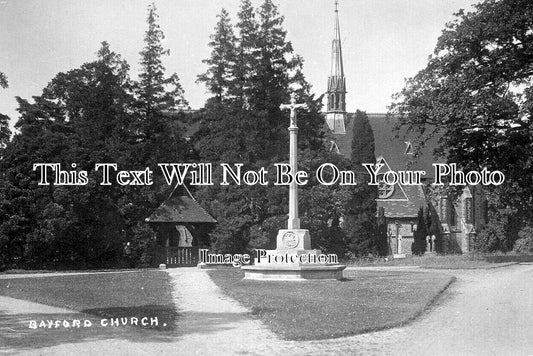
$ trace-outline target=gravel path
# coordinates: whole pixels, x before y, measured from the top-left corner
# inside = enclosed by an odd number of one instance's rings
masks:
[[[46,355],[98,355],[102,354],[117,355],[268,355],[438,355],[533,355],[533,264],[521,264],[498,269],[464,271],[445,271],[458,277],[447,293],[431,311],[407,326],[378,332],[329,340],[298,342],[280,340],[259,321],[251,317],[246,309],[235,301],[224,295],[210,279],[205,271],[194,268],[187,268],[167,270],[172,278],[175,298],[180,314],[176,335],[166,340],[142,340],[108,339],[64,344],[20,353]],[[0,314],[4,309],[3,304],[4,300],[0,299]]]
[[[178,312],[181,316],[178,320],[178,329],[180,348],[185,351],[182,355],[211,355],[222,354],[231,350],[231,354],[250,355],[257,354],[268,355],[279,349],[280,340],[259,321],[250,317],[247,309],[234,300],[224,295],[220,290],[211,280],[205,271],[197,268],[193,267],[168,270],[174,284],[173,288],[178,307]]]

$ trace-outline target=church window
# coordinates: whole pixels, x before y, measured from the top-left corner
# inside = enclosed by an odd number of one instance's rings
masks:
[[[409,155],[410,155],[414,154],[413,147],[412,148],[412,143],[410,141],[406,141],[405,144],[406,144],[406,148],[404,154]]]
[[[331,144],[329,151],[332,152],[337,153],[335,154],[340,154],[340,151],[335,141],[331,141],[330,140]]]
[[[440,219],[445,222],[447,221],[448,213],[448,203],[447,198],[443,197],[444,198],[441,198],[439,206],[440,214]]]
[[[456,215],[457,215],[455,207],[451,203],[450,212],[450,225],[452,226],[456,226],[457,222]]]
[[[465,222],[471,224],[472,224],[474,219],[473,218],[474,214],[473,207],[473,199],[471,198],[466,198],[465,201]]]
[[[393,195],[394,191],[394,186],[392,185],[386,184],[384,181],[384,175],[379,175],[378,178],[378,198],[381,199],[386,199]]]

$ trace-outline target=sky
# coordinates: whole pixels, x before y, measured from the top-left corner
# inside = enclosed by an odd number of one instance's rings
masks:
[[[9,89],[0,89],[0,113],[10,115],[13,124],[18,117],[15,95],[27,99],[41,94],[42,90],[57,73],[68,71],[94,59],[102,41],[109,41],[112,50],[122,55],[130,63],[132,78],[137,77],[146,24],[147,6],[153,1],[137,0],[0,0],[0,71],[8,76]],[[411,77],[424,67],[445,24],[453,19],[458,9],[470,10],[474,0],[338,0],[345,74],[347,85],[347,111],[359,109],[372,113],[385,113],[392,100],[391,96],[402,89],[406,78]],[[203,84],[196,83],[197,75],[203,73],[207,67],[201,62],[210,56],[209,39],[217,21],[216,16],[223,7],[229,12],[235,24],[240,0],[155,0],[161,28],[166,36],[164,45],[172,54],[163,61],[169,74],[177,72],[191,108],[201,108],[209,96]],[[284,27],[296,53],[304,58],[304,74],[318,96],[325,92],[330,64],[334,17],[334,0],[274,0],[285,20]],[[263,0],[252,0],[253,5],[258,7]]]

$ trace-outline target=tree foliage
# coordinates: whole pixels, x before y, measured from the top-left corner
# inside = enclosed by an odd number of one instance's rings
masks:
[[[3,72],[0,72],[0,87],[5,88],[9,87],[8,86],[8,82],[7,77]]]
[[[211,40],[208,45],[212,48],[211,57],[202,61],[209,66],[206,72],[198,76],[198,81],[204,82],[209,91],[214,94],[218,101],[228,98],[230,89],[235,83],[235,76],[236,46],[236,39],[230,19],[229,14],[225,9],[222,9],[220,14],[217,16],[219,20],[215,28],[215,33],[210,36]]]
[[[311,93],[311,87],[306,81],[302,71],[303,60],[295,54],[283,28],[283,18],[272,1],[266,0],[255,10],[249,0],[243,0],[237,18],[233,40],[231,24],[227,13],[222,10],[210,43],[212,50],[211,57],[204,61],[209,68],[200,78],[214,96],[206,105],[200,130],[196,137],[199,157],[206,162],[244,163],[243,170],[266,168],[270,174],[274,173],[274,163],[288,161],[288,137],[289,113],[280,111],[280,105],[289,102],[291,91],[296,93],[298,102],[305,102],[309,109],[298,111],[298,123],[299,169],[311,172],[324,162],[339,160],[323,151],[321,104]],[[219,223],[212,235],[213,245],[217,251],[230,252],[241,252],[245,248],[274,247],[277,230],[286,226],[287,206],[287,187],[273,186],[275,178],[271,176],[267,187],[258,185],[246,186],[205,187],[197,192],[198,198],[217,219]],[[339,194],[331,187],[322,187],[315,181],[310,181],[308,185],[300,187],[300,211],[302,227],[310,229],[315,247],[331,251],[338,249],[326,236],[336,236],[344,242],[344,237],[338,226],[345,195]],[[347,162],[339,162],[340,168]]]
[[[10,262],[35,267],[70,266],[75,263],[80,267],[93,267],[119,261],[125,231],[124,218],[116,208],[122,192],[98,184],[95,177],[90,178],[87,186],[74,187],[57,185],[39,187],[39,175],[33,168],[33,163],[60,163],[63,170],[94,170],[95,162],[128,162],[125,154],[132,151],[123,140],[128,123],[126,108],[132,100],[124,88],[129,79],[126,74],[127,64],[117,55],[109,50],[108,44],[104,42],[97,61],[85,64],[78,69],[56,75],[44,90],[42,95],[34,98],[34,104],[18,97],[20,118],[15,126],[20,130],[5,149],[1,165],[5,175],[2,205],[0,209],[10,217],[0,225],[4,248],[11,249]]]
[[[356,173],[357,181],[357,185],[352,188],[350,192],[350,198],[345,210],[345,217],[344,228],[348,242],[350,252],[356,256],[365,256],[369,254],[379,254],[384,252],[380,240],[387,239],[385,235],[379,234],[376,217],[377,213],[377,206],[376,202],[377,194],[377,187],[368,184],[369,177],[362,164],[365,163],[375,163],[374,148],[375,148],[373,132],[369,122],[367,114],[358,110],[354,117],[351,162],[351,169]]]
[[[434,53],[429,59],[427,66],[416,75],[408,80],[404,89],[396,95],[396,101],[391,108],[391,113],[398,117],[400,124],[418,134],[418,148],[433,136],[438,137],[440,146],[438,153],[466,170],[482,170],[485,166],[490,170],[501,170],[506,176],[506,182],[495,189],[495,193],[502,197],[502,206],[510,205],[517,209],[518,213],[531,217],[530,207],[533,202],[533,86],[533,3],[528,0],[487,0],[475,6],[475,10],[471,12],[459,11],[456,15],[456,20],[448,24],[438,40]]]
[[[137,83],[129,78],[129,65],[104,42],[97,54],[97,59],[78,68],[57,74],[43,90],[42,95],[33,97],[33,102],[18,98],[20,117],[16,125],[19,131],[7,145],[0,160],[0,259],[4,265],[36,268],[89,268],[118,266],[128,261],[138,265],[149,265],[155,235],[143,221],[168,195],[168,186],[156,178],[152,186],[101,185],[101,173],[95,173],[95,163],[117,163],[118,170],[135,170],[150,167],[155,171],[157,162],[187,161],[191,153],[180,136],[177,127],[164,112],[184,102],[183,92],[175,75],[167,77],[160,58],[169,53],[160,45],[164,36],[157,23],[157,15],[153,5],[148,8],[148,29],[146,33],[144,50],[140,52],[142,69]],[[88,183],[77,186],[56,184],[38,185],[40,174],[32,168],[35,163],[60,163],[62,169],[78,173],[83,170],[88,172]],[[127,241],[131,247],[130,261],[125,260],[123,248]],[[48,171],[48,180],[54,182],[54,172]],[[115,178],[115,172],[111,170],[111,180]]]
[[[139,75],[140,80],[134,86],[135,91],[139,100],[139,104],[149,120],[150,115],[161,110],[174,108],[178,105],[187,105],[179,79],[176,73],[167,77],[165,68],[162,62],[163,57],[170,55],[170,50],[163,47],[162,42],[165,37],[158,23],[158,16],[155,5],[151,4],[148,8],[147,22],[148,26],[144,39],[145,45],[144,49],[140,52],[141,58],[140,64],[142,69]]]

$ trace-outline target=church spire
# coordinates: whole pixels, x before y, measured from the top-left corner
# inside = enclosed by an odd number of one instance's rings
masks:
[[[345,100],[346,92],[346,88],[343,65],[342,51],[338,9],[338,0],[335,0],[335,12],[334,35],[332,43],[331,71],[328,80],[328,86],[327,90],[328,100],[326,117],[326,121],[331,131],[336,134],[345,134],[346,105]]]
[[[343,65],[342,54],[342,48],[341,44],[340,29],[338,11],[338,1],[336,0],[335,3],[335,15],[334,34],[334,38],[332,44],[332,55],[331,70],[330,77],[344,77]]]

